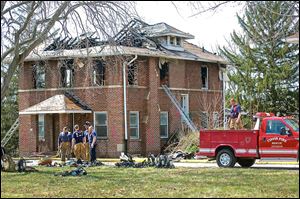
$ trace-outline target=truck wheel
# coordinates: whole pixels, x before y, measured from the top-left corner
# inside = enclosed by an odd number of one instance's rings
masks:
[[[254,164],[256,160],[254,159],[240,159],[237,161],[240,166],[243,167],[250,167]]]
[[[234,166],[236,163],[236,158],[231,150],[227,149],[222,149],[224,150],[219,151],[217,155],[217,158],[216,158],[218,166],[221,167],[234,167]]]

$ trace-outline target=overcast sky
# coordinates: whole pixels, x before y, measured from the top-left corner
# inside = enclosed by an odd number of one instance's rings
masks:
[[[225,38],[230,39],[230,33],[234,30],[239,30],[236,14],[237,12],[241,13],[242,11],[241,6],[234,5],[228,5],[219,10],[215,13],[207,13],[193,17],[188,17],[195,13],[191,11],[191,7],[184,2],[174,2],[177,6],[179,13],[179,15],[174,5],[169,1],[148,1],[144,2],[142,1],[138,1],[136,6],[139,14],[146,23],[152,24],[162,22],[164,22],[178,29],[191,34],[195,36],[195,39],[189,41],[206,49],[210,51],[215,51],[217,45],[226,45],[226,41]]]

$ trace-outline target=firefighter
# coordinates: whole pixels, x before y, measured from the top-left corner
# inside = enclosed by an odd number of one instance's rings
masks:
[[[84,142],[85,150],[85,161],[88,162],[90,161],[90,149],[88,139],[89,132],[88,134],[88,129],[90,125],[90,122],[86,121],[84,126],[85,128],[84,134],[85,136],[85,144]]]
[[[230,130],[231,129],[242,129],[243,127],[243,125],[241,119],[241,109],[240,105],[236,102],[234,98],[233,97],[230,101],[231,107],[230,113],[230,117],[228,122]]]
[[[85,154],[84,141],[85,141],[84,137],[84,133],[79,129],[79,125],[76,124],[74,127],[74,131],[75,130],[72,137],[72,149],[74,152],[78,164],[82,163],[82,160],[85,160]]]
[[[97,139],[97,135],[95,131],[93,130],[93,126],[89,126],[88,131],[88,141],[90,145],[90,157],[91,155],[90,159],[91,163],[95,163],[96,161],[96,153]]]
[[[66,157],[69,159],[69,158],[71,147],[71,136],[70,138],[69,133],[67,127],[64,127],[62,132],[59,135],[58,140],[58,144],[61,155],[61,160],[64,164]]]

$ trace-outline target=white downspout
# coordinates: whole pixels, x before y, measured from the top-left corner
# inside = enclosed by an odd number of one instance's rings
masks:
[[[226,124],[226,117],[225,113],[226,115],[225,111],[226,107],[224,106],[226,106],[225,95],[226,94],[225,91],[226,87],[225,76],[225,72],[223,72],[223,126],[225,131],[227,125]]]
[[[135,55],[135,56],[129,63],[125,62],[127,61],[123,62],[123,88],[124,104],[124,124],[125,140],[125,153],[127,153],[127,142],[128,138],[127,123],[127,101],[126,84],[127,86],[126,79],[126,66],[130,65],[131,63],[137,59],[137,55]]]

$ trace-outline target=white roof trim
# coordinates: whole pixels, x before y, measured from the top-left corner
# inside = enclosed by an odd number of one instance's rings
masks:
[[[42,114],[61,113],[92,113],[92,111],[90,110],[85,110],[80,107],[73,102],[64,95],[63,94],[59,94],[51,97],[45,100],[27,108],[19,112],[20,115],[29,114]]]
[[[142,48],[122,46],[102,45],[104,46],[99,46],[91,47],[87,49],[77,49],[67,50],[45,51],[42,50],[38,51],[34,51],[29,55],[25,59],[25,61],[34,61],[54,59],[78,58],[95,57],[111,56],[134,55],[154,57],[158,57],[174,59],[187,60],[200,61],[213,63],[217,63],[217,62],[226,64],[225,61],[211,59],[199,58],[201,57],[195,58],[191,58],[180,56],[175,54],[171,54],[161,51],[148,49],[146,48]],[[9,62],[10,60],[6,58],[5,62]]]
[[[62,110],[60,111],[37,111],[33,112],[35,111],[29,112],[23,111],[19,112],[19,115],[26,115],[31,114],[29,115],[36,114],[47,114],[62,113],[92,113],[92,111],[88,110]]]

